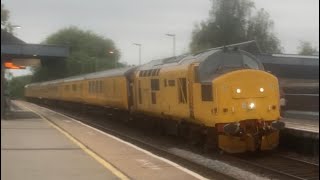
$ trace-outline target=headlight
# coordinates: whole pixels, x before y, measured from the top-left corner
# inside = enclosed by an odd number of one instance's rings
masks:
[[[236,89],[236,91],[238,94],[241,93],[241,89],[237,88],[239,89]]]
[[[264,88],[260,88],[260,92],[264,92]]]
[[[250,103],[248,107],[250,109],[254,109],[255,108],[255,104],[254,103]]]

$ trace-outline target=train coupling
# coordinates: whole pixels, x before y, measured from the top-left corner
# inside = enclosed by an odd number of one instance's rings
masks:
[[[285,128],[285,123],[278,121],[274,121],[271,123],[271,127],[277,130],[281,130]]]
[[[230,123],[223,126],[223,131],[228,134],[237,134],[235,133],[239,132],[240,128],[240,123]]]

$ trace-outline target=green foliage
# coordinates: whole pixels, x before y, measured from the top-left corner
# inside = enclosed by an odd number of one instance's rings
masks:
[[[248,23],[247,34],[247,39],[255,39],[260,49],[263,53],[281,53],[282,49],[280,45],[280,41],[274,34],[272,30],[273,30],[274,23],[273,22],[270,18],[269,14],[265,11],[262,8],[261,10],[257,12],[257,14],[250,19],[249,19]]]
[[[9,10],[5,9],[4,4],[1,3],[1,29],[7,30],[6,31],[11,33],[13,32],[13,28],[10,22],[9,21],[9,14],[10,14]]]
[[[116,67],[122,67],[124,64],[119,63],[120,53],[111,39],[105,38],[90,31],[85,31],[73,26],[66,28],[62,29],[55,33],[49,36],[43,43],[47,44],[64,45],[69,47],[70,53],[66,60],[65,64],[60,63],[57,67],[54,59],[48,60],[43,60],[42,66],[36,69],[35,69],[33,81],[40,81],[60,78],[87,73],[109,69]]]
[[[24,87],[25,85],[30,83],[32,78],[32,76],[30,75],[26,76],[21,76],[13,77],[8,83],[8,90],[11,98],[19,99],[24,98]]]
[[[195,52],[209,48],[222,46],[228,44],[237,43],[249,40],[256,40],[262,52],[269,53],[279,53],[281,50],[280,42],[272,32],[273,24],[272,20],[270,20],[268,13],[261,9],[255,16],[251,17],[252,10],[254,7],[254,3],[250,0],[212,0],[212,6],[208,20],[201,22],[200,25],[196,25],[192,35],[192,40],[190,44],[190,48],[192,52]]]
[[[316,47],[312,47],[312,44],[310,42],[304,41],[300,41],[300,44],[298,48],[298,53],[301,55],[314,55],[318,53],[319,53],[319,52]]]

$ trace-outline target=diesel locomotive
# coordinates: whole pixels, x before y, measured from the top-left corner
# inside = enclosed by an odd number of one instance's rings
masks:
[[[167,122],[178,131],[195,129],[205,136],[207,144],[229,153],[237,153],[261,150],[271,150],[277,147],[279,142],[279,130],[285,126],[280,120],[280,103],[279,84],[277,78],[273,75],[264,71],[263,65],[253,55],[234,46],[224,46],[226,47],[211,49],[198,53],[157,60],[135,67],[129,67],[98,72],[45,82],[29,84],[25,86],[25,96],[32,100],[71,102],[79,104],[99,106],[109,108],[116,108],[134,115],[141,114],[159,119],[159,121]]]

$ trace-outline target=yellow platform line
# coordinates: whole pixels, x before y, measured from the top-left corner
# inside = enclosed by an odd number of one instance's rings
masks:
[[[77,145],[85,152],[97,161],[106,168],[111,171],[114,175],[123,180],[129,180],[129,178],[113,166],[109,163],[94,152],[86,147],[86,146],[76,139],[71,135],[67,132],[55,124],[53,123],[48,119],[37,112],[29,108],[24,105],[20,104],[20,105],[29,110],[40,116],[40,117],[48,122],[48,123],[59,131],[72,141],[74,143]]]

